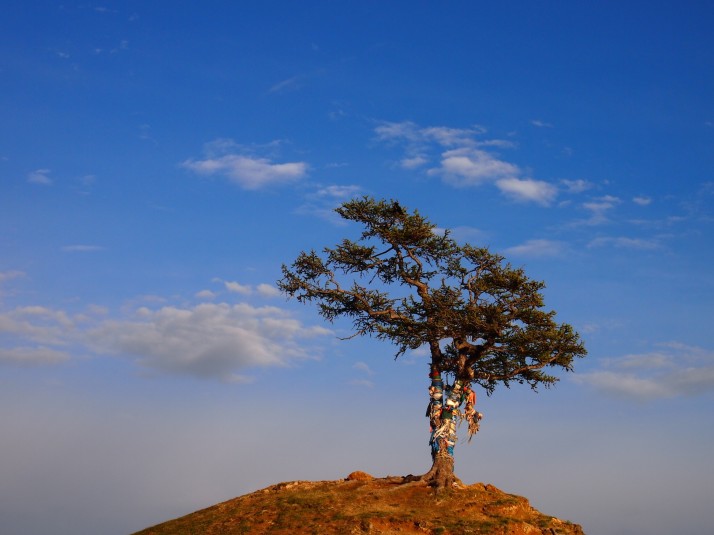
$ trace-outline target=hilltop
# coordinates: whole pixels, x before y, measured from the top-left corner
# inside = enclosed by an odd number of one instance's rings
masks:
[[[446,535],[487,533],[497,535],[544,534],[583,535],[582,528],[578,525],[543,514],[531,507],[527,499],[504,492],[488,484],[458,485],[451,489],[438,492],[421,482],[404,483],[401,477],[374,478],[363,472],[354,472],[345,479],[336,481],[298,481],[281,483],[143,530],[134,535],[169,535],[290,534],[421,534],[437,534]]]

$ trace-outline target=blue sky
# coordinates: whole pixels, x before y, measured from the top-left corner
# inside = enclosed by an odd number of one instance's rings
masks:
[[[553,389],[536,394],[516,387],[479,398],[483,429],[472,443],[456,446],[456,473],[467,483],[482,481],[527,497],[543,512],[581,523],[588,534],[700,534],[712,524],[714,410],[714,292],[712,230],[714,219],[714,9],[709,2],[260,2],[26,2],[4,8],[0,24],[0,514],[6,534],[126,533],[280,481],[341,478],[357,468],[377,475],[419,473],[429,468],[426,358],[419,350],[394,362],[392,346],[369,340],[340,341],[350,326],[323,324],[315,309],[284,300],[274,288],[282,266],[304,249],[328,247],[360,230],[341,223],[331,210],[354,195],[394,198],[426,215],[459,240],[489,247],[546,284],[546,305],[582,334],[590,354]]]

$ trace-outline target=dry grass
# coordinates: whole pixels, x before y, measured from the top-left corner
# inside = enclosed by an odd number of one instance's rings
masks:
[[[401,483],[398,478],[362,479],[315,482],[300,481],[278,484],[245,496],[239,497],[171,521],[144,530],[134,535],[218,535],[241,534],[361,534],[365,533],[400,534],[509,534],[583,534],[580,526],[542,514],[531,507],[525,498],[505,493],[490,485],[478,484],[462,486],[437,493],[422,483]]]

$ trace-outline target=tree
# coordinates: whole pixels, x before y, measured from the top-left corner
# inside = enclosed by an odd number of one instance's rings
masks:
[[[417,478],[439,488],[452,485],[455,480],[453,450],[458,419],[469,423],[469,436],[478,430],[479,413],[475,411],[473,385],[479,385],[490,395],[498,385],[508,386],[513,382],[529,385],[535,391],[540,384],[548,388],[559,380],[546,372],[550,367],[572,371],[573,359],[585,356],[586,351],[577,332],[569,325],[554,322],[555,312],[543,310],[542,282],[530,280],[523,271],[504,263],[504,258],[483,248],[456,244],[448,231],[438,232],[435,225],[415,211],[410,213],[397,202],[362,197],[343,204],[335,211],[344,219],[362,224],[364,229],[358,241],[344,240],[334,248],[325,248],[321,257],[314,251],[301,253],[291,266],[283,266],[283,277],[278,283],[281,290],[301,302],[317,302],[322,317],[331,322],[340,317],[350,318],[355,329],[351,337],[366,335],[393,342],[397,349],[395,358],[426,345],[430,354],[430,399],[427,411],[431,426],[432,468]]]

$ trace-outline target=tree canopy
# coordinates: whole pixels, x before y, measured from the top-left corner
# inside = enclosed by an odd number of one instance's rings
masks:
[[[356,241],[345,239],[334,248],[324,248],[322,256],[314,251],[302,252],[291,266],[283,266],[283,277],[278,283],[280,289],[300,302],[317,302],[321,315],[329,321],[344,316],[352,321],[355,336],[366,335],[392,342],[397,348],[396,357],[425,345],[429,347],[432,369],[451,374],[465,384],[477,383],[491,394],[499,383],[508,387],[511,382],[525,383],[535,390],[539,385],[550,386],[559,379],[549,372],[553,367],[571,371],[574,359],[586,355],[586,349],[571,325],[555,322],[555,312],[544,310],[543,282],[530,280],[522,269],[513,267],[488,249],[467,244],[461,245],[451,238],[448,230],[441,231],[417,211],[409,212],[397,202],[363,197],[345,203],[335,210],[345,220],[361,223],[364,230]]]

